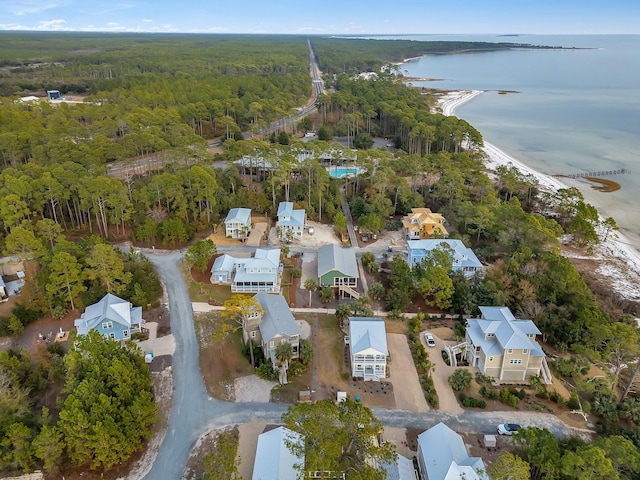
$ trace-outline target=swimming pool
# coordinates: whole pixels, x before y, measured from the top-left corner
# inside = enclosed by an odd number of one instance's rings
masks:
[[[351,167],[333,166],[331,167],[327,167],[327,172],[328,170],[330,176],[334,178],[342,178],[346,176],[351,176],[362,173],[362,169],[358,167]]]

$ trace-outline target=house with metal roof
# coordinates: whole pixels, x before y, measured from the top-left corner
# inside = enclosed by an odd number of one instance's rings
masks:
[[[215,259],[211,269],[211,275],[210,279],[211,283],[223,283],[230,282],[236,267],[236,258],[227,254],[223,254]]]
[[[421,478],[425,480],[489,480],[483,460],[479,457],[470,457],[461,436],[442,422],[418,435],[417,459]]]
[[[251,209],[245,208],[232,208],[229,212],[225,220],[225,227],[226,237],[242,239],[247,238],[252,228]]]
[[[303,209],[294,209],[294,205],[293,202],[280,202],[277,215],[276,230],[280,238],[285,241],[298,240],[302,240],[306,219],[306,211]]]
[[[302,437],[297,433],[282,426],[263,433],[258,438],[252,477],[252,480],[297,480],[303,478],[304,456],[298,456],[293,454],[287,444],[296,444],[303,445]]]
[[[246,341],[250,338],[256,343],[260,344],[266,359],[270,359],[275,366],[279,363],[274,354],[277,348],[281,343],[290,343],[293,348],[293,358],[298,358],[301,332],[284,297],[280,294],[269,294],[265,292],[260,292],[254,296],[262,310],[262,315],[254,317],[246,323],[246,332],[243,332]]]
[[[516,319],[508,307],[486,306],[480,306],[481,318],[467,320],[465,338],[465,356],[471,365],[479,368],[482,373],[493,378],[497,381],[507,383],[526,382],[533,376],[540,376],[545,383],[551,384],[551,374],[548,367],[545,354],[536,340],[536,336],[542,334],[533,321],[524,319]]]
[[[74,320],[74,324],[79,335],[86,335],[93,328],[106,337],[116,340],[126,340],[130,339],[132,333],[140,331],[144,321],[142,318],[142,307],[133,307],[131,303],[111,294],[106,294],[100,301],[87,307],[79,319]]]
[[[231,291],[235,293],[250,293],[263,291],[273,293],[278,293],[281,289],[279,283],[283,269],[283,265],[280,262],[281,249],[277,248],[257,248],[253,257],[249,258],[235,258],[235,274],[232,281],[231,287]]]
[[[412,460],[408,458],[398,454],[395,460],[381,466],[386,470],[386,480],[417,480],[418,478],[417,473],[414,467]]]
[[[371,317],[349,317],[349,335],[348,339],[349,345],[352,377],[362,378],[366,381],[373,380],[378,381],[386,376],[387,358],[389,354],[387,344],[385,323],[383,319]]]
[[[444,225],[445,219],[441,214],[432,212],[429,208],[412,208],[411,213],[403,217],[403,232],[406,240],[415,240],[433,238],[440,238],[447,237],[448,233]]]
[[[321,246],[318,250],[318,285],[321,287],[337,287],[341,293],[346,293],[353,297],[357,298],[359,295],[356,290],[358,284],[359,272],[354,248],[342,248],[334,244]]]
[[[421,263],[431,252],[437,249],[441,249],[449,252],[451,259],[453,272],[462,271],[465,275],[470,276],[482,269],[483,265],[472,250],[464,245],[461,240],[453,239],[425,239],[423,240],[411,240],[407,241],[408,247],[408,262],[410,266],[417,265]]]

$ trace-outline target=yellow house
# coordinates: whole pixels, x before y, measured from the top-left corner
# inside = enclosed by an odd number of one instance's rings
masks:
[[[412,240],[434,238],[440,238],[447,237],[448,233],[444,225],[445,218],[440,214],[432,212],[429,208],[413,208],[411,213],[403,217],[403,229],[406,240]]]
[[[535,339],[541,333],[532,320],[516,319],[507,307],[495,307],[481,306],[480,310],[482,315],[480,319],[468,319],[465,336],[466,344],[465,356],[471,365],[479,368],[482,373],[493,378],[498,382],[511,383],[525,383],[533,376],[540,376],[543,382],[551,384],[551,376],[543,350]]]

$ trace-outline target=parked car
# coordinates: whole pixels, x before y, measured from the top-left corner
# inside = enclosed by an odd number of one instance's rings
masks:
[[[512,435],[520,429],[523,428],[518,424],[514,424],[507,423],[503,424],[499,424],[497,428],[498,434],[503,435]]]
[[[435,342],[434,335],[429,332],[425,332],[424,337],[425,335],[425,341],[428,347],[435,347],[436,343]]]

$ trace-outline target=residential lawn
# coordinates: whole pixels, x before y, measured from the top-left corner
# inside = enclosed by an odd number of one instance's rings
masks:
[[[185,268],[181,268],[181,271],[189,292],[189,296],[192,302],[212,302],[221,305],[232,296],[231,289],[228,285],[211,284],[208,282],[199,283],[194,280],[190,272]]]

